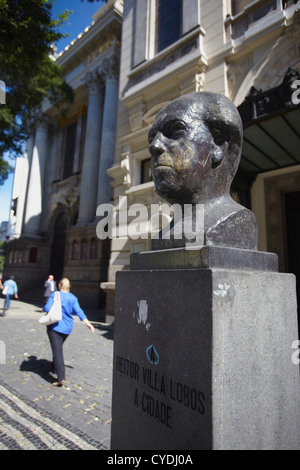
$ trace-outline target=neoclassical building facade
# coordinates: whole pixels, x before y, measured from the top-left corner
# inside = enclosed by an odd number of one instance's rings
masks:
[[[300,276],[300,257],[297,241],[299,237],[300,156],[299,152],[300,116],[297,88],[300,84],[300,3],[296,0],[133,0],[110,1],[95,16],[93,26],[57,59],[65,71],[67,81],[75,89],[75,104],[67,109],[64,119],[58,119],[54,107],[44,110],[48,120],[37,129],[34,141],[28,143],[28,149],[21,166],[28,175],[22,182],[25,189],[18,191],[14,239],[7,244],[6,271],[33,272],[33,264],[28,261],[36,256],[35,272],[40,276],[53,270],[70,277],[74,286],[88,304],[103,307],[106,296],[106,313],[113,313],[116,271],[129,268],[131,253],[151,249],[150,232],[134,239],[128,235],[128,207],[141,204],[150,210],[151,204],[165,203],[155,194],[147,140],[148,132],[158,111],[176,97],[194,91],[211,91],[227,95],[240,110],[244,125],[244,143],[241,163],[232,187],[232,196],[256,213],[259,224],[259,250],[278,252],[280,271],[291,271]],[[96,210],[103,202],[114,205],[117,234],[113,239],[100,240],[96,234],[97,221]],[[36,182],[31,188],[31,177]]]
[[[296,245],[295,218],[299,237],[299,211],[296,207],[300,192],[299,115],[299,103],[292,100],[300,70],[299,28],[300,2],[287,0],[222,0],[218,1],[200,0],[125,0],[122,36],[118,119],[115,164],[107,171],[112,180],[117,218],[122,226],[125,195],[127,205],[142,204],[150,208],[151,203],[164,203],[155,193],[151,173],[147,138],[148,132],[158,111],[177,96],[194,91],[211,91],[227,95],[240,110],[244,124],[244,140],[242,160],[232,187],[232,196],[255,212],[259,222],[259,250],[278,252],[280,269],[300,275],[299,251]],[[121,225],[120,231],[123,235],[112,240],[108,280],[100,285],[107,293],[112,305],[116,270],[128,269],[131,253],[151,249],[150,233],[135,240],[127,236]]]
[[[71,278],[73,292],[79,296],[83,305],[88,308],[101,309],[105,307],[105,295],[99,288],[100,282],[106,280],[110,252],[109,241],[100,241],[96,235],[96,205],[112,200],[112,189],[107,171],[113,164],[116,134],[121,36],[123,1],[111,0],[94,15],[92,24],[55,59],[62,68],[65,80],[74,90],[74,103],[58,108],[45,101],[41,122],[28,142],[25,155],[17,161],[15,175],[11,222],[11,238],[6,247],[5,275],[14,274],[22,292],[42,285],[50,272],[58,279],[64,276]]]

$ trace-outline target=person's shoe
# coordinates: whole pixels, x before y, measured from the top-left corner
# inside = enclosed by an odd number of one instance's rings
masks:
[[[62,387],[63,385],[63,381],[55,381],[57,382],[53,382],[52,385],[56,387]]]

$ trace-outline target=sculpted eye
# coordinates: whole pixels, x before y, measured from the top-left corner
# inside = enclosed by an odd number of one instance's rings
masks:
[[[160,137],[160,139],[164,137],[171,140],[176,140],[185,135],[186,131],[186,127],[183,121],[177,120],[172,120],[164,122],[162,126],[157,126],[150,130],[148,134],[148,141],[149,147],[153,141],[158,134]]]
[[[225,123],[221,122],[213,121],[215,122],[211,122],[207,123],[212,136],[216,145],[219,146],[223,145],[224,141],[229,141],[230,137],[231,134],[230,129]]]
[[[185,129],[178,127],[179,128],[174,128],[172,132],[172,137],[175,139],[179,138],[183,136],[184,136],[185,132]]]
[[[170,139],[177,139],[183,136],[184,136],[186,130],[184,124],[180,121],[172,121],[167,123],[164,127],[163,132],[166,137]]]

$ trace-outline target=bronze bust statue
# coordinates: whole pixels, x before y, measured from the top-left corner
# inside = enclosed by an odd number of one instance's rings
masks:
[[[151,155],[154,181],[156,191],[160,196],[171,204],[192,205],[202,204],[204,208],[204,244],[255,250],[257,249],[257,221],[253,213],[233,200],[230,195],[230,188],[241,158],[243,129],[241,119],[237,109],[229,99],[222,95],[209,92],[197,92],[181,96],[170,103],[159,112],[152,127],[149,132],[149,150]],[[186,241],[184,235],[182,240],[159,240],[154,249],[172,248],[185,246]]]

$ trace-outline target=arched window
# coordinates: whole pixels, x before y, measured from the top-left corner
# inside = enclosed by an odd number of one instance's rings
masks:
[[[82,260],[86,260],[88,257],[88,243],[86,239],[83,239],[81,242],[81,258]]]
[[[98,238],[94,237],[91,239],[90,250],[90,259],[96,259],[97,257],[97,239]]]
[[[141,165],[141,183],[146,183],[152,181],[153,179],[152,171],[151,158],[146,159],[142,160]]]
[[[66,231],[68,227],[68,218],[66,212],[60,212],[56,217],[53,227],[53,239],[51,247],[50,264],[50,272],[54,275],[55,279],[62,279],[63,275],[65,256],[66,235]]]
[[[72,245],[72,260],[78,260],[79,258],[79,247],[78,242],[77,240],[73,240]]]
[[[76,135],[77,121],[75,121],[66,128],[65,133],[65,149],[64,162],[63,177],[64,179],[70,177],[73,173],[73,168],[75,149]]]
[[[37,261],[37,255],[38,251],[36,247],[31,247],[29,253],[29,263],[36,263]]]

